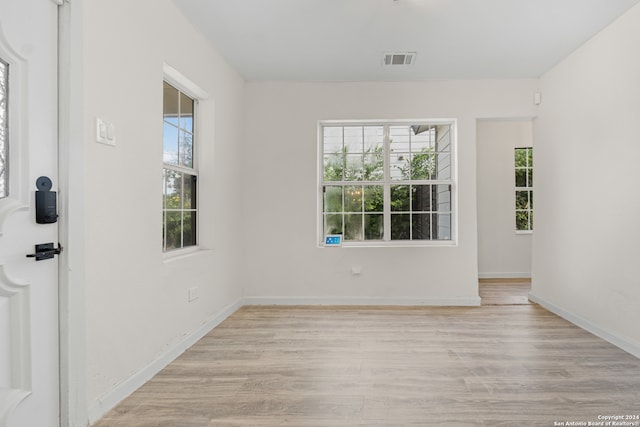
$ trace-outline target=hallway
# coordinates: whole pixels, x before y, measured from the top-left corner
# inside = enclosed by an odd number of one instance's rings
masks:
[[[528,294],[531,288],[531,279],[479,279],[479,293],[482,300],[480,305],[523,305],[532,304],[528,299]]]

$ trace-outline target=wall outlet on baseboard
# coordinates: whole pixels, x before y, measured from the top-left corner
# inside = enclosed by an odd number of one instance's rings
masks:
[[[188,289],[188,301],[191,302],[199,298],[199,288],[200,287],[196,286]]]

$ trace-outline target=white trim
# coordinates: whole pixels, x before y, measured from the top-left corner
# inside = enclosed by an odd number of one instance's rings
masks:
[[[554,304],[529,292],[528,299],[536,303],[553,313],[565,319],[579,327],[603,339],[640,359],[640,342],[631,339],[631,338],[622,336],[604,327],[598,325],[580,316]]]
[[[325,305],[348,306],[480,306],[480,297],[419,298],[413,297],[400,298],[392,297],[286,297],[245,297],[243,300],[243,305],[279,305],[283,306],[294,305]]]
[[[9,196],[0,200],[0,236],[5,221],[14,211],[19,210],[29,209],[29,166],[27,162],[29,150],[29,143],[27,121],[28,67],[27,60],[12,48],[7,39],[0,24],[0,56],[9,67],[8,89],[9,93],[8,114],[9,168],[8,172],[9,184]],[[12,164],[19,167],[11,167]]]
[[[317,120],[317,196],[316,219],[317,247],[324,247],[324,216],[323,207],[324,199],[323,195],[325,186],[366,185],[375,185],[384,187],[383,216],[383,240],[344,241],[343,247],[425,247],[458,246],[458,193],[457,189],[458,173],[457,149],[458,145],[457,134],[457,119],[453,118],[432,119],[348,120]],[[392,179],[390,175],[390,144],[389,127],[400,125],[407,126],[416,124],[436,125],[449,125],[450,164],[451,176],[446,180],[400,180]],[[450,217],[450,240],[392,240],[390,234],[391,226],[390,189],[391,185],[450,185],[450,205],[448,213]],[[352,126],[383,126],[384,178],[380,181],[324,181],[324,129],[331,126],[347,127]],[[448,211],[441,211],[446,215]]]
[[[192,175],[197,177],[198,175],[198,170],[194,167],[189,167],[177,165],[170,163],[164,163],[163,161],[163,167],[164,169],[168,169],[184,174]],[[195,160],[193,158],[194,166],[197,166]],[[178,129],[182,130],[182,128],[175,127]],[[195,132],[192,134],[195,135]]]
[[[433,124],[450,124],[458,120],[455,118],[426,118],[393,119],[364,119],[360,120],[356,119],[345,119],[347,120],[338,119],[318,120],[318,124],[323,126],[326,125],[367,125],[365,126],[374,125],[410,125],[418,123]]]
[[[150,363],[117,385],[103,396],[92,403],[88,410],[89,425],[95,423],[119,403],[147,382],[190,347],[221,323],[228,317],[244,305],[241,299],[223,308],[219,313],[211,317],[195,330],[185,336],[185,338],[167,350],[160,354]]]
[[[515,279],[519,279],[523,278],[530,279],[532,276],[531,272],[486,272],[480,273],[478,275],[480,279],[511,279],[511,278]]]
[[[367,240],[363,241],[347,241],[342,243],[341,248],[349,249],[358,248],[404,248],[415,247],[419,248],[442,247],[457,247],[459,243],[448,240],[392,240],[388,241],[378,240]],[[324,242],[318,242],[317,247],[321,249],[325,248]]]
[[[60,215],[59,228],[59,240],[65,248],[59,258],[59,310],[60,384],[60,425],[64,427],[87,427],[87,375],[86,352],[87,346],[86,284],[85,222],[86,218],[85,193],[85,119],[83,81],[83,21],[82,17],[83,1],[66,1],[58,10],[58,179],[60,191],[58,202]]]
[[[198,92],[202,95],[209,96],[192,82],[170,66],[164,64],[163,69],[164,73],[163,82],[169,84],[181,94],[188,96],[193,102],[192,121],[193,125],[191,131],[192,139],[191,143],[192,147],[192,163],[191,167],[178,164],[174,164],[163,162],[163,191],[166,191],[165,185],[167,182],[165,171],[172,171],[195,177],[196,187],[195,191],[196,206],[187,210],[183,207],[175,209],[169,209],[163,204],[162,208],[163,220],[163,232],[162,251],[164,254],[183,250],[189,248],[195,247],[194,250],[198,250],[200,239],[200,215],[198,207],[201,193],[200,186],[197,181],[199,176],[199,131],[199,103],[201,99],[190,94],[194,92]],[[181,223],[181,240],[179,248],[167,250],[166,219],[165,214],[170,211],[183,213],[190,212],[196,217],[195,245],[184,246],[184,222]],[[175,127],[177,132],[187,132],[180,122],[176,125],[163,120],[163,126],[168,125]],[[181,197],[184,196],[184,179],[180,192]],[[178,108],[178,114],[180,114],[180,105]],[[179,253],[174,258],[185,253]],[[190,88],[185,91],[185,87]],[[181,159],[177,159],[179,164]]]
[[[198,86],[198,85],[171,66],[163,62],[163,69],[164,79],[169,83],[173,85],[190,97],[200,101],[209,98],[209,94]]]
[[[518,170],[525,170],[526,174],[526,183],[527,185],[520,187],[514,182],[514,202],[514,214],[513,218],[515,222],[515,226],[514,229],[516,234],[532,234],[533,227],[532,220],[533,210],[534,212],[532,201],[534,187],[528,185],[529,183],[528,175],[533,174],[533,164],[529,164],[529,152],[532,152],[533,147],[529,145],[525,146],[518,146],[514,147],[514,177],[518,177],[516,174]],[[517,212],[527,212],[528,216],[528,228],[520,231],[517,227]],[[517,192],[527,192],[528,198],[528,207],[525,209],[517,209]],[[525,153],[527,161],[525,166],[517,166],[517,155],[516,157],[517,150],[525,150]]]
[[[200,246],[190,246],[185,248],[177,249],[173,250],[162,253],[163,261],[164,264],[183,259],[190,258],[190,257],[205,254],[214,251],[211,249],[207,249]]]

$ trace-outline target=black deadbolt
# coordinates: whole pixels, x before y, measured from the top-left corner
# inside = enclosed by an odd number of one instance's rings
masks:
[[[52,187],[51,179],[45,176],[41,176],[36,181],[36,186],[38,189],[36,192],[35,208],[36,212],[36,222],[39,224],[45,224],[56,223],[58,218],[57,211],[57,193],[54,191],[49,191]]]

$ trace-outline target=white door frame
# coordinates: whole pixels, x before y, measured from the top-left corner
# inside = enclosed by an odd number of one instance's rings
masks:
[[[59,232],[60,241],[65,249],[59,258],[59,323],[61,427],[86,427],[88,423],[86,388],[86,343],[85,256],[84,252],[85,222],[84,198],[85,193],[84,144],[86,140],[83,104],[83,67],[82,0],[51,0],[59,4],[58,43],[58,70],[59,80],[58,84],[59,174],[59,214],[61,218]]]

